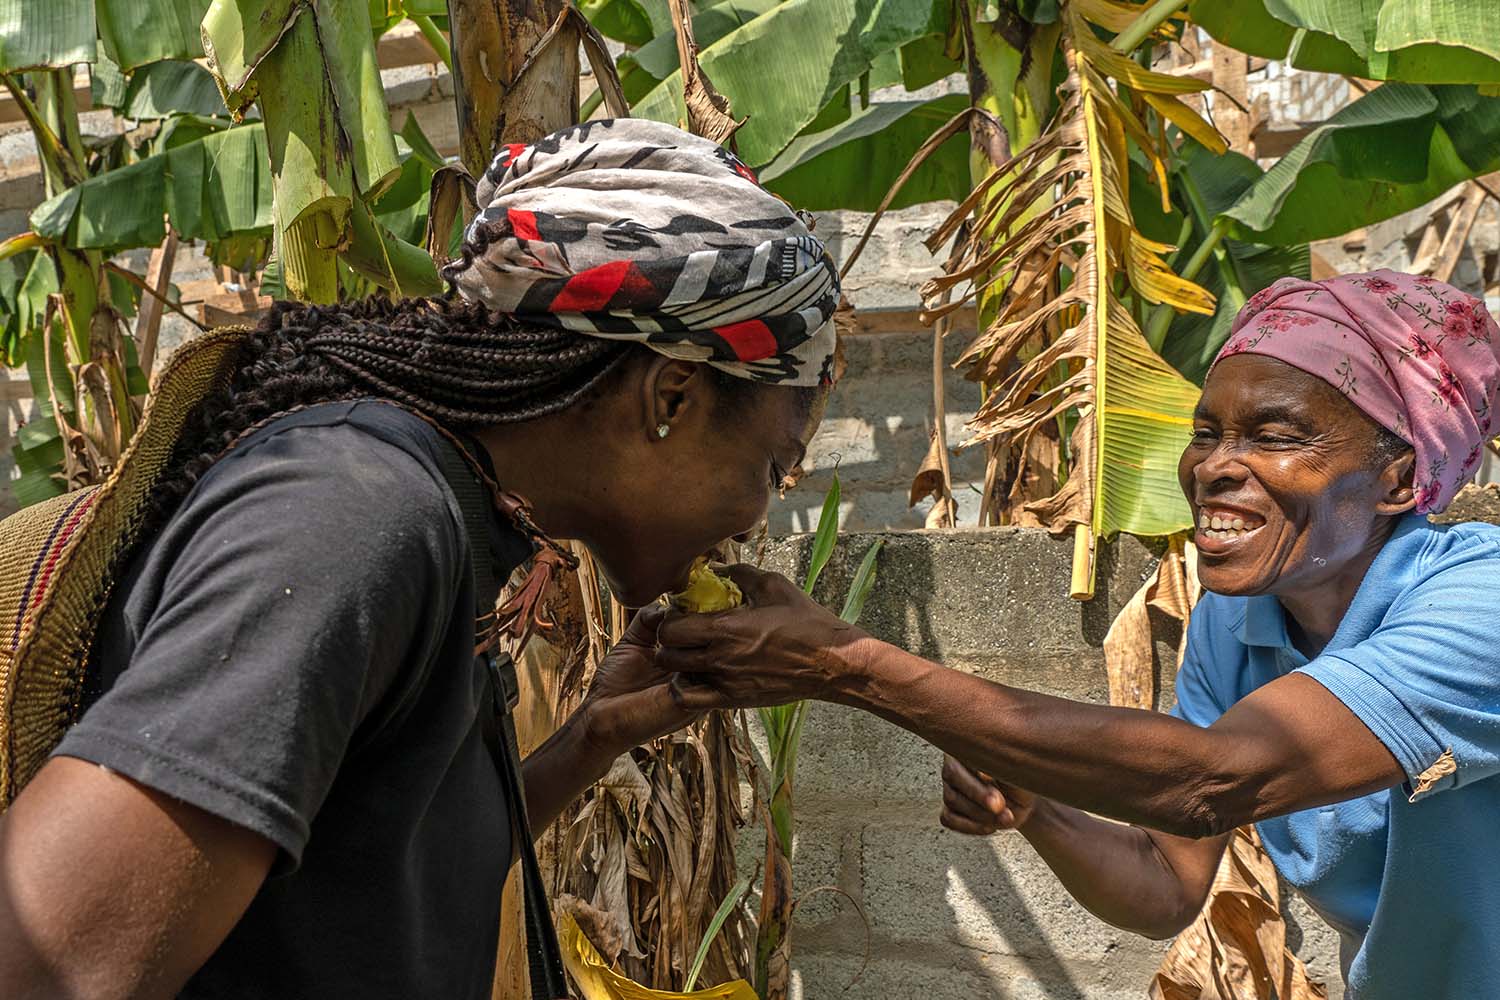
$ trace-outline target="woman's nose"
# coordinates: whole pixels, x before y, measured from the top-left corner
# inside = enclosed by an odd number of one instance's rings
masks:
[[[1235,450],[1229,441],[1221,440],[1217,446],[1194,467],[1194,477],[1201,486],[1224,480],[1238,481],[1244,479],[1247,471],[1237,458]]]

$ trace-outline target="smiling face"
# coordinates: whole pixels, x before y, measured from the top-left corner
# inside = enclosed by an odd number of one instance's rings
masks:
[[[1382,430],[1326,382],[1278,360],[1245,353],[1222,360],[1209,375],[1195,416],[1193,437],[1179,462],[1179,478],[1195,518],[1200,578],[1207,589],[1230,596],[1314,594],[1320,587],[1346,589],[1352,572],[1355,586],[1394,525],[1394,516],[1412,508],[1409,452],[1395,458],[1381,453]]]

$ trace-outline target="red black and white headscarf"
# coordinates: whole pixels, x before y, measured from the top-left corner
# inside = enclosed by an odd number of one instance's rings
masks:
[[[442,272],[461,295],[523,320],[604,338],[638,341],[669,357],[708,363],[735,376],[788,386],[832,385],[835,333],[832,317],[840,293],[837,272],[823,245],[784,202],[764,189],[736,156],[714,143],[663,123],[640,119],[594,120],[559,131],[534,143],[503,148],[476,187],[480,211],[465,233],[465,253]]]

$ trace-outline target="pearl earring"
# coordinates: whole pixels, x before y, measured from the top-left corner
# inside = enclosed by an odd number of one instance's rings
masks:
[[[670,429],[669,425],[665,423],[662,423],[657,426],[656,431],[658,437],[663,439],[668,436]]]

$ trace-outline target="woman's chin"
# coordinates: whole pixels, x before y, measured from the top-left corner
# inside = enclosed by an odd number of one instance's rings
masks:
[[[678,571],[655,574],[644,574],[634,573],[622,578],[604,569],[604,577],[615,599],[627,607],[642,607],[655,601],[664,595],[678,592],[686,588],[692,565],[690,561]]]

